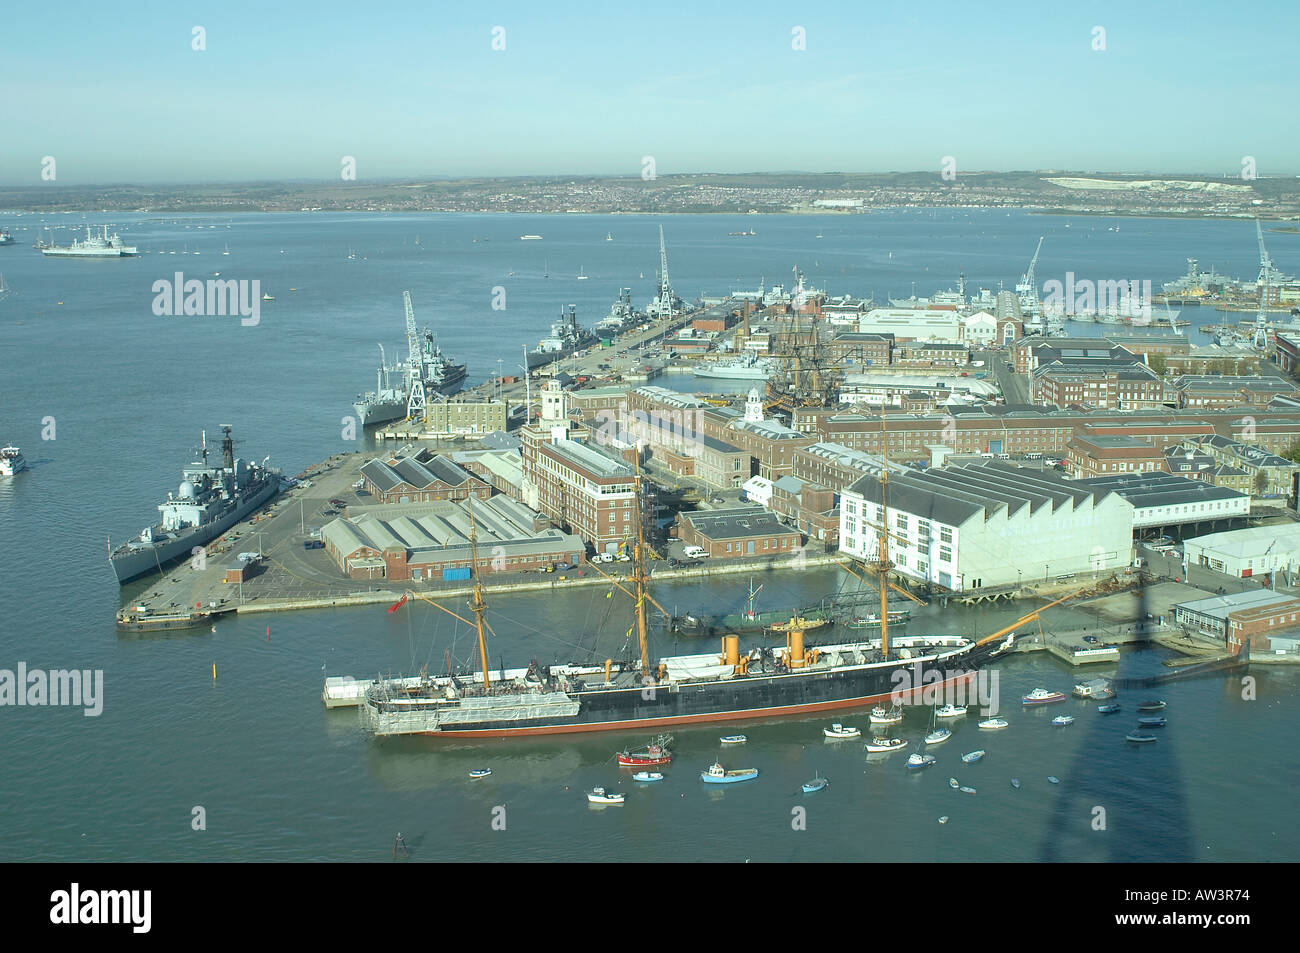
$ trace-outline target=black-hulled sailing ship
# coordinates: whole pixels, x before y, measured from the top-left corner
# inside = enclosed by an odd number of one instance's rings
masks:
[[[669,615],[649,594],[639,500],[641,477],[635,481],[637,536],[628,588],[613,578],[610,582],[632,598],[640,657],[596,664],[541,665],[535,660],[525,669],[487,669],[486,608],[471,514],[473,578],[472,622],[430,600],[425,600],[476,629],[480,670],[456,675],[377,680],[366,688],[361,702],[364,724],[377,736],[416,734],[466,738],[636,729],[793,715],[874,705],[897,696],[904,668],[907,684],[918,690],[928,683],[944,691],[967,679],[979,666],[1011,649],[1014,625],[977,641],[960,635],[916,635],[890,641],[887,600],[889,571],[888,514],[882,491],[883,520],[878,528],[879,558],[872,567],[879,574],[882,624],[879,639],[816,645],[804,637],[815,621],[796,616],[774,629],[784,635],[784,645],[759,645],[742,654],[739,635],[723,637],[720,652],[662,657],[652,664],[648,644],[649,606]],[[887,466],[881,476],[883,492],[888,483]]]

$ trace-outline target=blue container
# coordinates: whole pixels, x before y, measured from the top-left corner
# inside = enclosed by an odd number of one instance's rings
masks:
[[[442,577],[444,581],[468,581],[471,577],[471,571],[469,567],[461,568],[450,568],[442,570]]]

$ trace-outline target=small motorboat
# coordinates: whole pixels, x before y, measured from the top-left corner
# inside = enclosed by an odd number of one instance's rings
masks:
[[[732,745],[743,744],[747,742],[747,737],[744,735],[729,735],[720,737],[720,743],[724,745]]]
[[[1019,789],[1021,785],[1020,779],[1012,777],[1011,782],[1012,788]]]
[[[997,718],[990,718],[978,723],[978,729],[990,730],[1003,729],[1007,727],[1009,723],[1005,720]]]
[[[1121,709],[1121,706],[1117,703],[1099,705],[1097,711],[1104,714],[1118,713]]]
[[[950,704],[946,704],[936,709],[935,716],[940,718],[959,717],[967,714],[967,706],[955,706]]]
[[[650,767],[670,764],[672,756],[667,746],[672,740],[671,736],[661,735],[653,741],[642,748],[635,750],[626,749],[616,754],[617,763],[621,766]]]
[[[1138,732],[1134,732],[1126,735],[1126,741],[1140,744],[1153,743],[1158,740],[1155,735]]]
[[[959,790],[963,793],[974,795],[977,793],[975,788],[967,786],[961,786]]]
[[[1022,704],[1026,706],[1031,706],[1054,703],[1058,702],[1065,701],[1067,697],[1064,693],[1051,691],[1041,688],[1037,688],[1028,694],[1022,697]]]
[[[914,753],[908,758],[907,767],[910,769],[918,769],[927,767],[934,764],[936,760],[933,756],[927,755],[922,755],[918,753]]]
[[[960,785],[957,779],[950,777],[948,780],[948,784],[950,788],[954,789],[958,789]]]
[[[866,751],[870,753],[893,752],[907,747],[908,742],[900,738],[890,738],[876,737],[865,745]]]
[[[663,780],[664,774],[656,772],[640,771],[632,775],[633,780],[640,782],[655,782]]]
[[[827,779],[822,778],[818,775],[813,779],[803,783],[802,788],[803,793],[815,793],[824,789],[829,783]]]
[[[489,769],[479,768],[481,769],[474,769],[469,772],[469,777],[472,779],[480,779],[491,775],[492,771]]]
[[[1052,724],[1055,726],[1067,726],[1074,723],[1074,716],[1065,715],[1059,716],[1052,719]]]
[[[1047,780],[1052,784],[1060,784],[1060,779],[1054,776],[1048,776]]]
[[[845,739],[855,739],[861,736],[860,730],[855,727],[849,726],[843,726],[837,722],[828,728],[823,729],[825,737],[836,740]]]
[[[927,745],[932,744],[938,744],[944,742],[950,738],[952,733],[949,729],[943,728],[939,728],[929,733],[925,736],[924,741]]]
[[[1153,717],[1142,717],[1138,719],[1139,728],[1148,728],[1165,727],[1167,724],[1167,718],[1160,716]]]
[[[961,760],[966,763],[973,763],[978,761],[983,758],[987,752],[983,749],[979,749],[962,755]]]
[[[734,783],[758,778],[758,769],[754,768],[729,770],[724,769],[720,763],[716,762],[707,771],[700,773],[701,780],[707,783],[721,784]]]
[[[602,787],[594,787],[587,795],[589,802],[599,804],[623,804],[625,796],[624,793],[608,792]]]
[[[938,824],[946,824],[950,817],[945,815],[938,818]]]
[[[873,708],[870,714],[870,723],[873,725],[892,725],[901,723],[903,719],[903,710],[901,706],[894,706],[888,710],[878,706]]]
[[[1166,702],[1163,700],[1149,700],[1143,702],[1137,706],[1137,711],[1160,711],[1166,709]]]

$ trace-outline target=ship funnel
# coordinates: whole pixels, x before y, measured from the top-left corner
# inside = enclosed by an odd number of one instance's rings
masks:
[[[739,664],[739,636],[730,635],[723,638],[723,648],[725,664],[735,666]]]
[[[803,619],[793,622],[787,636],[788,656],[788,663],[791,668],[802,668],[805,664],[804,641],[804,631],[802,627],[795,627],[802,625]]]

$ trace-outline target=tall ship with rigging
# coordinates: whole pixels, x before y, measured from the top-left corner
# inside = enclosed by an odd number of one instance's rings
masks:
[[[177,493],[158,506],[161,516],[159,521],[143,530],[137,537],[114,549],[109,543],[109,560],[120,585],[150,573],[159,572],[172,561],[190,556],[194,547],[202,547],[272,498],[280,489],[280,470],[247,461],[235,458],[230,425],[222,425],[221,462],[215,466],[209,464],[205,431],[200,459],[185,467]]]
[[[421,333],[417,328],[409,291],[403,291],[409,357],[406,361],[387,366],[382,343],[380,347],[381,359],[374,391],[359,395],[353,406],[362,427],[377,425],[423,413],[427,403],[435,395],[449,396],[462,390],[467,376],[466,365],[454,363],[443,354],[431,330],[426,327]]]
[[[1015,628],[1037,616],[1039,610],[977,641],[958,634],[911,636],[891,641],[889,633],[887,506],[879,535],[880,638],[864,641],[814,645],[804,637],[816,624],[798,616],[772,628],[785,636],[784,645],[759,645],[742,654],[738,634],[723,637],[720,652],[666,657],[651,663],[648,635],[650,606],[670,617],[649,592],[639,499],[640,475],[634,479],[636,537],[630,576],[610,583],[632,599],[639,656],[600,664],[532,664],[522,669],[489,669],[485,599],[471,514],[472,621],[417,593],[418,597],[475,629],[480,669],[459,674],[374,680],[358,692],[363,722],[374,736],[419,734],[463,739],[650,728],[658,730],[674,725],[788,716],[867,706],[929,690],[944,690],[969,680],[978,667],[1012,649]],[[899,677],[914,688],[899,691]],[[882,475],[882,491],[888,482],[888,469]]]
[[[116,232],[109,236],[108,226],[101,226],[101,235],[92,234],[91,226],[87,225],[85,240],[74,239],[68,246],[41,243],[37,244],[44,256],[49,257],[76,258],[113,258],[132,257],[138,255],[137,246],[127,246]]]

